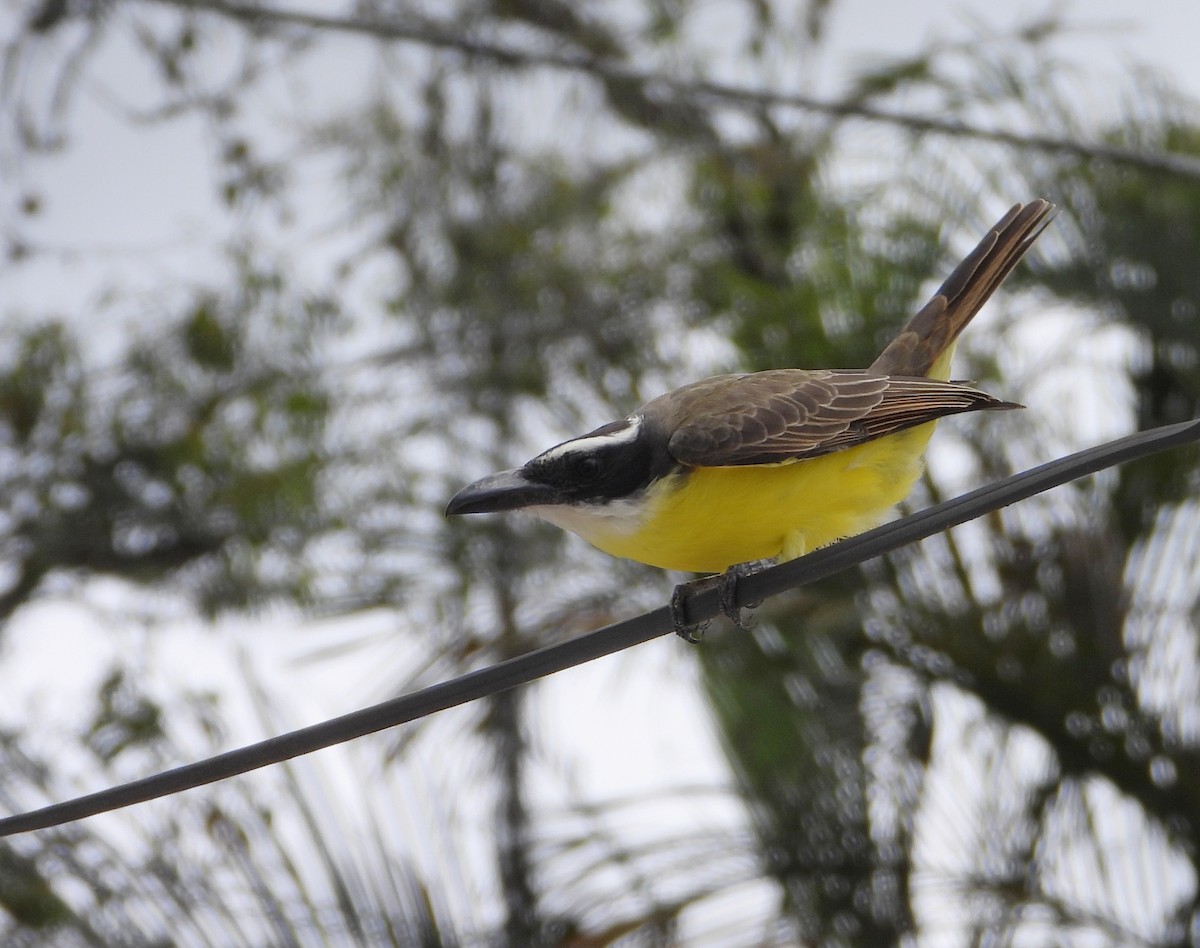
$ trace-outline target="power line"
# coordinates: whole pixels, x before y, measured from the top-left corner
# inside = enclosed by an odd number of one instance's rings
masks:
[[[456,52],[503,66],[535,66],[593,75],[604,81],[655,87],[692,100],[706,98],[745,108],[780,107],[840,118],[853,118],[892,125],[916,132],[977,139],[1015,147],[1101,160],[1194,179],[1200,178],[1200,158],[1177,152],[1148,152],[1102,142],[1085,142],[1061,136],[988,128],[954,119],[890,110],[854,98],[840,101],[826,100],[802,94],[750,88],[722,82],[678,79],[662,73],[636,68],[616,59],[548,49],[517,46],[478,37],[406,15],[404,21],[378,16],[343,16],[289,10],[227,0],[155,0],[159,4],[191,11],[204,11],[258,27],[270,24],[346,33],[395,42],[408,42]]]
[[[404,723],[501,692],[672,632],[672,610],[665,606],[651,612],[344,716],[122,785],[0,820],[0,837],[44,829],[219,781]],[[867,560],[1101,470],[1200,440],[1199,419],[1138,433],[1085,450],[1007,478],[899,520],[742,579],[737,586],[737,604],[744,605],[823,579]],[[696,593],[687,599],[688,619],[702,623],[719,613],[718,591],[713,587]]]

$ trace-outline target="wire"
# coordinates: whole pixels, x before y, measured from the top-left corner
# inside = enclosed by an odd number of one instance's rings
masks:
[[[984,128],[956,120],[893,111],[858,100],[828,101],[793,93],[775,92],[710,81],[686,81],[655,72],[637,69],[620,60],[548,49],[525,48],[489,41],[406,15],[402,20],[372,15],[363,17],[332,15],[224,0],[158,0],[159,5],[212,13],[260,28],[270,25],[296,26],[312,30],[328,30],[398,42],[413,42],[439,49],[448,49],[503,66],[528,65],[587,73],[604,79],[672,90],[681,96],[704,97],[743,107],[775,106],[840,117],[851,117],[889,124],[919,132],[974,138],[1013,146],[1104,160],[1193,179],[1200,178],[1200,162],[1192,155],[1176,152],[1144,152],[1102,142],[1083,143],[1069,138]]]
[[[44,829],[219,781],[404,723],[503,691],[656,638],[674,630],[672,610],[665,606],[648,613],[344,716],[125,784],[0,820],[0,837]],[[875,557],[1092,473],[1200,440],[1199,419],[1138,433],[1085,450],[1010,477],[796,559],[741,578],[736,587],[737,605],[745,605],[819,580]],[[700,622],[713,618],[720,612],[717,588],[706,588],[686,597],[688,620]]]

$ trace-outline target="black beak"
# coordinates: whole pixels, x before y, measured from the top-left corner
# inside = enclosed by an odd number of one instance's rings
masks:
[[[539,505],[552,504],[558,501],[558,492],[548,485],[529,480],[521,469],[499,472],[482,478],[459,491],[450,501],[445,512],[447,516],[506,511]]]

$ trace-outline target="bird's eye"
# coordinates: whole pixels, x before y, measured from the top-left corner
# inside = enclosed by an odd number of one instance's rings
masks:
[[[590,454],[586,454],[578,456],[574,459],[571,465],[572,472],[574,476],[582,480],[590,480],[599,474],[601,468],[601,464],[598,458]]]

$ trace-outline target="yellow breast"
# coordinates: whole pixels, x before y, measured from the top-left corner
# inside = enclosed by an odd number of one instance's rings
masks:
[[[822,457],[768,466],[700,468],[663,479],[651,488],[644,514],[635,521],[618,517],[564,525],[605,552],[662,568],[693,572],[718,572],[737,563],[769,558],[791,559],[813,549],[878,525],[893,506],[906,497],[922,470],[922,455],[935,425],[930,423]]]

